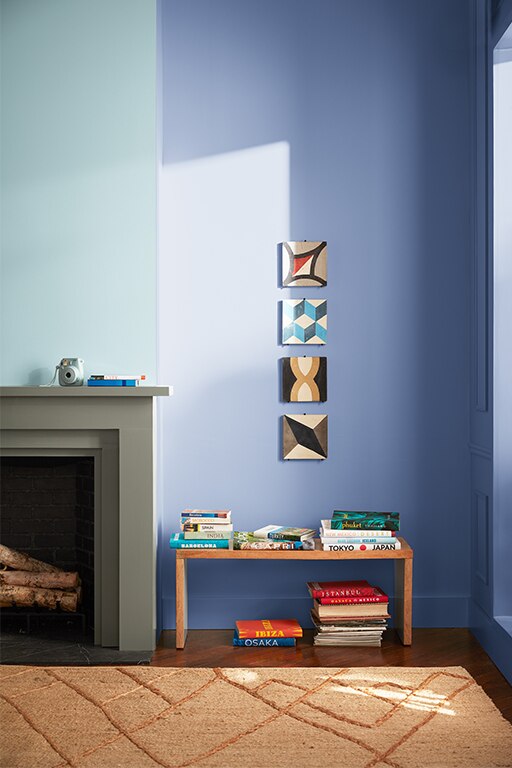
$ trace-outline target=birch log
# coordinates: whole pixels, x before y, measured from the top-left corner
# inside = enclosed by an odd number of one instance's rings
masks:
[[[34,572],[57,573],[64,573],[61,569],[31,557],[26,554],[0,544],[0,564],[18,570]]]
[[[64,590],[68,590],[76,588],[79,584],[79,576],[77,572],[40,573],[17,570],[12,570],[8,571],[0,571],[0,585],[20,586],[44,588],[58,588]]]
[[[0,585],[0,606],[5,607],[29,607],[36,606],[51,609],[56,609],[58,605],[63,611],[70,612],[76,611],[78,602],[78,594],[76,590],[72,592],[54,589],[47,589],[18,586],[14,586]]]

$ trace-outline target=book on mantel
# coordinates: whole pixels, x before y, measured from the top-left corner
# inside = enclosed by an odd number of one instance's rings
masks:
[[[135,387],[141,385],[141,380],[137,379],[93,379],[89,378],[87,381],[87,386],[92,387]]]

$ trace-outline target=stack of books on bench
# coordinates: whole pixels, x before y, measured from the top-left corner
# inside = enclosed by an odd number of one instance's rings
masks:
[[[233,527],[231,519],[231,510],[185,509],[181,514],[180,522],[181,532],[173,534],[170,539],[170,548],[218,548],[231,549],[233,542]]]
[[[314,549],[314,538],[316,530],[307,528],[295,527],[289,527],[274,525],[269,525],[251,532],[235,532],[234,537],[234,549],[247,550],[245,549],[268,550],[281,550]]]
[[[401,544],[396,535],[400,528],[399,512],[371,512],[335,510],[331,519],[321,521],[320,537],[324,550],[333,551],[401,550]]]
[[[294,647],[296,644],[296,638],[302,637],[303,633],[302,629],[296,619],[289,619],[273,620],[264,619],[258,620],[236,621],[236,628],[234,633],[233,644],[235,646],[277,647],[282,646]]]
[[[366,580],[360,581],[314,582],[307,583],[310,594],[313,598],[313,605],[311,616],[316,629],[314,645],[357,646],[380,646],[383,633],[387,626],[389,597],[378,587],[370,585]]]

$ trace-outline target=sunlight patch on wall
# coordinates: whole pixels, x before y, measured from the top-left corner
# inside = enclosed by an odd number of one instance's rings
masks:
[[[276,244],[289,236],[289,146],[285,141],[272,144],[163,167],[159,184],[159,250],[160,254],[159,285],[160,380],[179,383],[184,366],[194,366],[200,349],[201,368],[208,367],[210,383],[212,373],[222,371],[221,377],[259,365],[266,367],[275,376],[277,271]],[[204,385],[197,376],[186,377],[187,390]]]

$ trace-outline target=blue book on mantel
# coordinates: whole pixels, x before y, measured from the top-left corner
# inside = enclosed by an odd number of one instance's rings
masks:
[[[176,533],[171,536],[169,543],[171,548],[186,548],[193,549],[216,548],[224,548],[229,549],[231,539],[186,539],[182,538],[182,534]]]
[[[114,380],[110,380],[88,379],[87,384],[88,386],[115,387],[133,387],[139,385],[139,380],[134,379]]]

